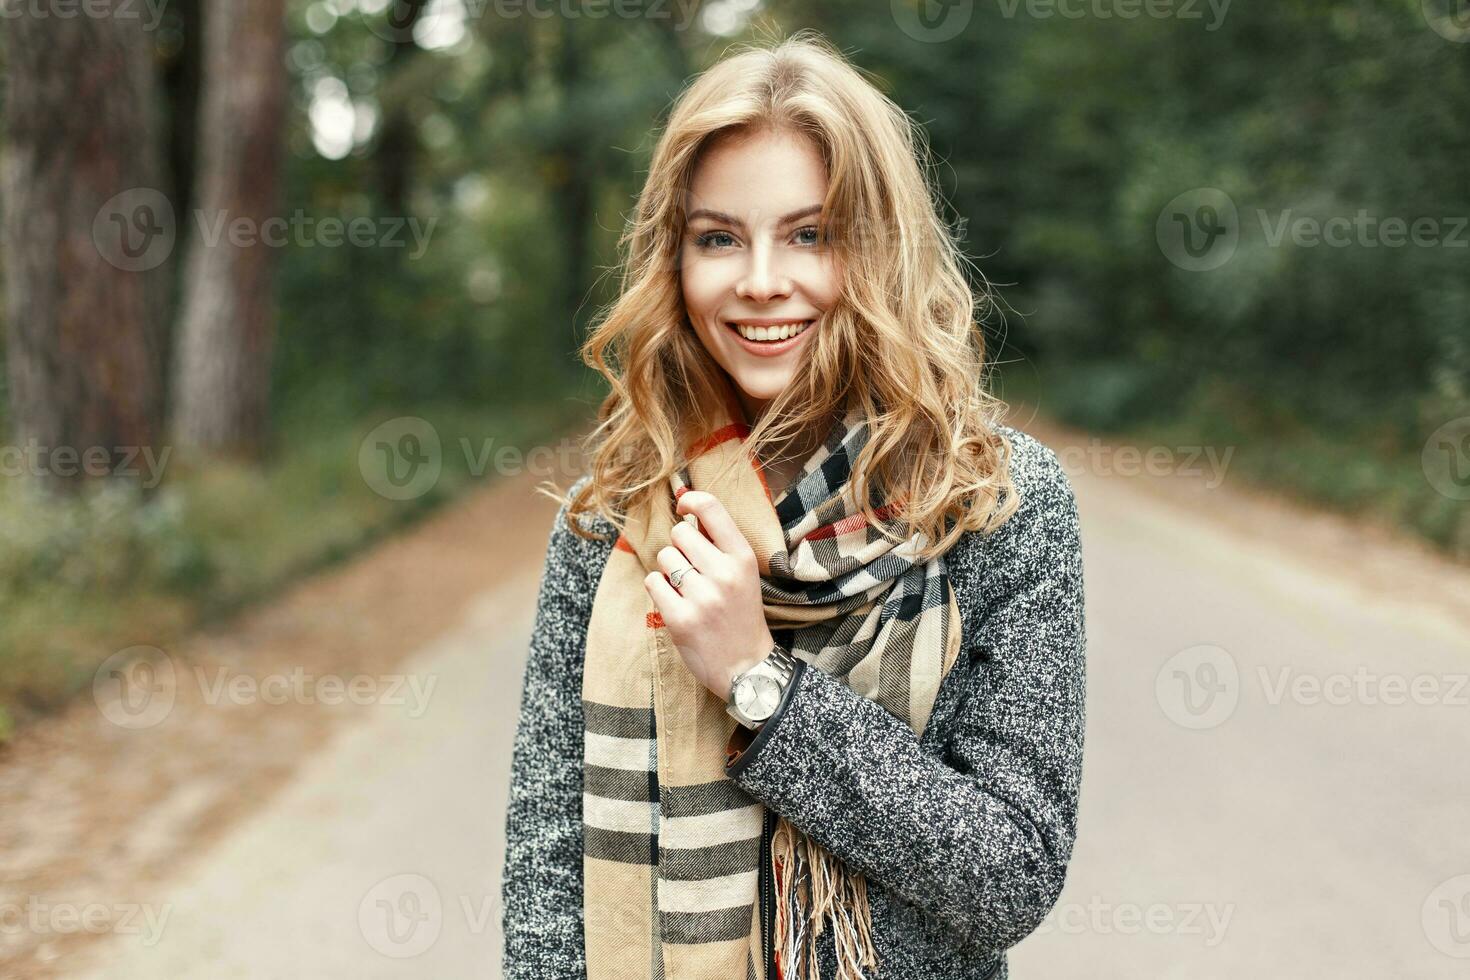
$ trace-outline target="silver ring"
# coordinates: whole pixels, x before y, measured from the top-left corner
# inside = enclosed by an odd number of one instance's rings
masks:
[[[674,572],[669,576],[671,584],[678,589],[683,578],[688,572],[694,570],[694,566],[691,564]]]

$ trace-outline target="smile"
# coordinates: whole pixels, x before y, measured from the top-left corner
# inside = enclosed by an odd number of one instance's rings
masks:
[[[773,356],[796,346],[799,340],[816,321],[812,320],[793,320],[789,321],[757,321],[753,323],[744,321],[727,321],[725,325],[734,333],[745,349],[760,356]]]

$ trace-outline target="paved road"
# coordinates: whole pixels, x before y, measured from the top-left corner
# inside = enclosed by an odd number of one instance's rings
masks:
[[[1440,607],[1405,595],[1393,599],[1283,542],[1243,533],[1209,515],[1210,496],[1164,498],[1130,479],[1073,473],[1084,527],[1089,643],[1088,740],[1079,843],[1063,898],[1041,929],[1012,952],[1013,977],[1024,978],[1462,978],[1470,974],[1470,705],[1470,636]],[[289,788],[183,871],[153,907],[168,916],[156,944],[138,935],[109,936],[91,948],[96,978],[379,977],[483,978],[499,976],[499,872],[508,756],[536,582],[531,574],[478,602],[469,618],[415,658],[409,670],[437,682],[423,717],[386,709],[350,728],[304,765]]]
[[[1014,953],[1015,977],[1166,978],[1462,978],[1470,975],[1470,879],[1451,880],[1470,873],[1470,687],[1470,635],[1435,606],[1382,596],[1270,542],[1250,541],[1186,511],[1152,506],[1125,482],[1080,480],[1089,616],[1088,740],[1081,810],[1083,825],[1067,886],[1052,917]]]

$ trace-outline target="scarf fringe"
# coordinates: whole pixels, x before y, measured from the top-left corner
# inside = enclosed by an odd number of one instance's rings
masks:
[[[778,898],[775,919],[775,947],[781,952],[782,980],[822,980],[816,950],[816,940],[831,919],[837,963],[837,980],[864,980],[863,967],[877,968],[878,961],[872,938],[871,913],[867,898],[865,879],[781,816],[772,837],[774,882]]]

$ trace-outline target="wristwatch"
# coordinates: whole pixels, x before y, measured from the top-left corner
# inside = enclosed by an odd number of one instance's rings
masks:
[[[771,716],[779,705],[786,687],[794,675],[796,663],[793,655],[777,642],[764,660],[732,678],[731,690],[727,703],[727,712],[747,728],[756,729]]]

